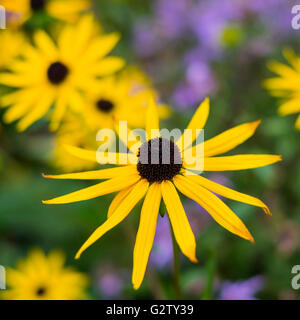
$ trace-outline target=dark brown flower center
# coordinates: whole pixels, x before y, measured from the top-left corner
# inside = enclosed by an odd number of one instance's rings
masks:
[[[44,9],[46,1],[47,0],[30,0],[30,6],[33,11],[39,11],[43,9]]]
[[[45,287],[39,287],[38,289],[37,287],[36,293],[39,297],[40,295],[40,297],[45,295],[47,290],[46,289]]]
[[[69,69],[62,63],[58,61],[53,63],[49,66],[47,73],[48,78],[51,83],[55,85],[61,84],[66,78],[69,72]]]
[[[98,109],[98,110],[103,112],[108,113],[113,110],[114,106],[114,104],[110,101],[105,99],[101,99],[97,101],[96,105]]]
[[[141,177],[148,180],[149,183],[156,182],[161,182],[165,180],[170,180],[179,173],[182,167],[182,160],[180,152],[177,146],[171,140],[163,138],[156,138],[146,142],[140,147],[138,155],[138,160],[137,169]]]

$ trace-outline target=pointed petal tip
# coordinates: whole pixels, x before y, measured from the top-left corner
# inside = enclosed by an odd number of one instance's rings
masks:
[[[248,240],[253,244],[255,244],[255,241],[251,234],[249,233],[248,237],[247,241]]]
[[[261,123],[263,121],[260,119],[255,121],[254,120],[253,124],[256,129]]]
[[[198,263],[198,260],[195,255],[193,258],[190,258],[191,262],[196,263]]]
[[[132,281],[133,286],[134,290],[138,290],[140,287],[141,285],[142,284],[134,281]]]
[[[46,174],[45,173],[41,173],[42,177],[45,178],[51,178],[54,176]]]
[[[272,214],[268,207],[266,206],[264,206],[263,209],[266,214],[270,216],[272,216]]]
[[[77,260],[81,257],[81,253],[79,252],[77,252],[74,258],[76,260]]]

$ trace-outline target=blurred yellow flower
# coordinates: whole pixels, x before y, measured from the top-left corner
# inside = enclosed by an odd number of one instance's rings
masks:
[[[281,116],[284,116],[297,113],[300,113],[300,85],[299,87],[300,79],[300,56],[296,56],[293,50],[289,49],[284,49],[283,54],[287,61],[289,62],[290,66],[275,61],[271,61],[268,65],[269,69],[278,75],[278,77],[271,78],[264,81],[264,87],[270,91],[270,94],[281,99],[281,103],[278,111]],[[295,125],[296,129],[300,130],[300,115],[298,115]]]
[[[196,255],[196,242],[176,188],[185,195],[198,203],[222,226],[231,232],[245,239],[253,241],[251,234],[243,223],[219,197],[215,194],[255,206],[263,208],[266,213],[270,214],[269,210],[263,202],[256,198],[233,190],[211,181],[199,175],[189,174],[192,169],[185,156],[186,152],[196,147],[189,144],[185,149],[182,144],[185,140],[185,133],[175,142],[160,136],[158,109],[153,98],[151,99],[146,112],[146,130],[148,141],[128,146],[130,152],[126,154],[111,154],[107,152],[93,151],[69,147],[69,151],[80,158],[96,162],[99,158],[109,156],[116,159],[115,164],[120,166],[113,168],[79,173],[44,176],[49,178],[60,179],[107,180],[90,187],[50,200],[42,202],[46,204],[58,204],[69,203],[91,199],[114,192],[118,192],[108,209],[107,220],[99,227],[95,231],[83,245],[76,255],[76,259],[90,246],[111,229],[124,220],[139,201],[145,197],[141,213],[140,222],[134,250],[132,283],[135,289],[139,288],[143,280],[150,252],[152,247],[161,200],[164,201],[176,240],[182,252],[193,262],[197,262]],[[217,171],[240,170],[265,166],[281,160],[281,156],[273,155],[253,155],[215,156],[228,152],[252,136],[257,128],[259,121],[240,125],[204,142],[204,171]],[[204,128],[209,112],[209,100],[205,99],[198,109],[187,127],[193,131]],[[146,163],[140,160],[150,156],[148,151],[155,142],[159,145],[156,149],[160,159],[159,163],[154,164],[150,162]],[[161,162],[165,151],[171,155],[169,164]],[[124,156],[131,159],[129,164],[124,165]]]
[[[88,280],[87,276],[72,269],[72,268],[64,266],[65,262],[65,257],[63,253],[59,251],[53,251],[48,254],[48,257],[41,249],[35,249],[30,252],[27,258],[18,262],[16,270],[11,268],[7,269],[7,280],[8,290],[4,291],[2,297],[7,300],[74,300],[86,298],[86,289],[88,284]]]
[[[66,150],[65,145],[88,149],[95,149],[99,146],[96,142],[96,133],[88,128],[81,117],[69,113],[65,118],[56,134],[54,138],[54,148],[52,156],[53,160],[52,162],[55,167],[64,172],[68,172],[92,169],[97,165],[93,162],[77,158],[72,155]]]
[[[119,34],[115,33],[95,36],[96,23],[91,15],[85,15],[76,26],[66,26],[61,30],[56,43],[43,31],[37,31],[34,35],[35,46],[28,44],[23,49],[23,59],[16,59],[10,66],[10,72],[0,74],[0,83],[19,89],[1,98],[0,103],[4,106],[10,106],[4,117],[5,122],[12,122],[19,119],[18,128],[21,132],[48,112],[52,105],[54,106],[51,116],[51,130],[57,130],[66,110],[70,109],[74,112],[83,112],[85,105],[85,100],[82,93],[88,88],[97,86],[101,77],[110,75],[122,68],[124,64],[124,60],[118,57],[106,56],[115,46],[119,39]]]
[[[14,31],[7,29],[3,29],[5,30],[0,30],[0,41],[2,49],[0,52],[0,69],[4,69],[10,66],[10,65],[16,57],[20,55],[22,48],[25,43],[25,38],[22,32],[16,31]]]
[[[113,76],[105,79],[95,87],[90,87],[88,90],[88,102],[85,108],[83,115],[89,128],[93,130],[98,130],[102,128],[114,128],[114,122],[120,120],[127,121],[129,126],[132,127],[144,128],[145,124],[145,112],[150,96],[157,96],[156,92],[151,86],[150,80],[139,70],[133,67],[129,67],[117,76]],[[171,110],[166,106],[162,104],[159,108],[159,116],[163,119],[169,116]]]
[[[44,11],[50,16],[57,19],[69,22],[76,22],[82,12],[90,8],[91,4],[90,0],[0,0],[0,4],[8,11],[12,13],[14,17],[18,16],[19,23],[24,22],[30,18],[34,13]]]

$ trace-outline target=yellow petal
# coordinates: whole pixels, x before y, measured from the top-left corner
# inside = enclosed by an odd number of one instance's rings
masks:
[[[204,156],[209,157],[217,155],[222,154],[231,150],[248,139],[253,135],[261,121],[257,121],[253,122],[247,123],[239,125],[220,134],[215,137],[204,142]]]
[[[278,108],[279,115],[284,116],[291,114],[300,112],[300,100],[299,98],[297,99],[292,99],[287,101],[280,105],[279,110]]]
[[[127,127],[126,133],[125,131],[124,133],[122,129],[120,133],[120,124],[119,120],[115,120],[114,122],[114,126],[115,130],[119,137],[119,138],[122,142],[132,153],[137,154],[139,148],[141,147],[142,143],[130,128]],[[135,141],[131,141],[134,137],[136,138]],[[128,137],[130,136],[128,135],[132,136],[132,137]],[[129,138],[130,138],[130,142],[129,139]],[[127,141],[126,139],[127,137]]]
[[[136,167],[137,166],[128,166],[124,167],[118,167],[106,169],[98,170],[83,172],[66,174],[54,175],[47,175],[43,174],[44,178],[59,179],[72,179],[87,180],[108,179],[115,178],[121,176],[134,174],[138,174]]]
[[[280,63],[276,61],[270,61],[268,64],[268,68],[273,72],[283,77],[299,77],[299,74],[294,70],[290,67],[282,63]]]
[[[92,74],[96,75],[97,76],[105,76],[110,75],[120,70],[125,65],[125,61],[121,58],[112,56],[110,56],[103,59],[99,62],[94,64],[91,70]]]
[[[266,166],[277,162],[282,160],[281,156],[275,155],[249,155],[239,155],[219,157],[204,158],[204,171],[227,171],[240,170],[256,168]]]
[[[117,193],[117,194],[112,201],[110,205],[108,210],[107,217],[108,218],[113,214],[120,204],[127,196],[130,193],[134,186],[130,186],[130,187],[124,189]]]
[[[233,200],[249,204],[255,206],[263,208],[266,214],[272,215],[271,214],[271,213],[267,206],[260,200],[252,196],[245,194],[239,192],[226,187],[219,184],[203,177],[198,175],[187,175],[186,177],[199,185],[205,188],[214,193]]]
[[[115,192],[134,184],[139,180],[140,180],[140,176],[137,174],[133,174],[131,175],[123,176],[111,179],[95,185],[71,193],[66,195],[62,196],[49,200],[43,201],[44,204],[60,204],[76,202],[80,201],[87,200],[107,194]]]
[[[159,130],[159,120],[157,106],[153,96],[151,97],[149,101],[149,102],[146,113],[146,128],[147,138],[148,140],[160,137]]]
[[[40,119],[47,113],[50,108],[53,101],[54,97],[53,93],[50,92],[46,94],[48,95],[44,95],[39,102],[39,104],[29,113],[20,120],[17,126],[17,127],[19,131],[23,131],[25,130],[31,125],[35,122]]]
[[[96,151],[92,150],[88,150],[76,147],[69,145],[64,145],[64,147],[68,153],[80,159],[85,160],[96,162],[97,162],[96,153]]]
[[[85,160],[96,162],[104,163],[109,160],[110,162],[107,163],[119,165],[136,164],[137,162],[137,158],[135,154],[122,154],[110,152],[102,152],[84,149],[68,145],[64,146],[68,153],[80,159]]]
[[[50,60],[55,61],[57,58],[58,54],[57,49],[54,43],[50,37],[44,31],[40,30],[38,30],[34,35],[34,40],[37,46],[41,51],[44,56],[45,56]]]
[[[116,45],[120,39],[120,34],[116,32],[113,33],[104,35],[95,39],[90,45],[87,50],[87,53],[79,63],[89,63],[95,61],[96,61],[101,58],[108,54]]]
[[[196,138],[197,137],[196,133],[196,129],[200,129],[199,130],[203,129],[206,123],[209,113],[210,108],[209,103],[209,98],[206,98],[200,105],[193,116],[189,124],[186,129],[188,130],[192,130],[193,136],[193,138],[191,142],[190,140],[188,145],[184,145],[184,148],[182,145],[184,142],[184,132],[183,134],[176,142],[177,145],[180,150],[183,150],[190,146]]]
[[[173,179],[176,186],[181,193],[198,203],[202,207],[212,216],[214,220],[226,229],[235,234],[239,236],[252,242],[254,241],[253,238],[248,230],[241,220],[233,213],[231,209],[227,206],[215,195],[209,191],[185,177],[178,175]]]
[[[133,265],[132,282],[135,290],[137,290],[140,286],[143,280],[146,269],[149,256],[152,247],[156,229],[157,220],[161,199],[161,187],[159,183],[153,183],[149,188],[146,196],[144,201],[141,213],[139,226],[134,249]]]
[[[183,207],[178,194],[173,184],[169,181],[162,181],[161,186],[162,196],[167,209],[168,215],[170,219],[175,238],[183,254],[187,256],[192,262],[197,262],[196,253],[196,241]]]
[[[84,251],[95,242],[100,238],[108,231],[110,230],[126,218],[126,217],[138,202],[143,198],[147,191],[149,184],[145,179],[139,181],[131,191],[127,197],[121,202],[119,206],[115,211],[113,215],[104,222],[101,226],[97,228],[84,244],[82,246],[76,254],[75,258],[78,259],[82,253]]]
[[[56,131],[60,125],[67,108],[67,96],[65,92],[61,92],[56,101],[54,109],[51,116],[50,126],[50,130],[52,131]]]

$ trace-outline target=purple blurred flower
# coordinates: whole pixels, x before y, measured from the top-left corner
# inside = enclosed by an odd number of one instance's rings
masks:
[[[197,3],[193,9],[190,20],[191,24],[191,28],[198,40],[200,48],[206,53],[208,57],[214,57],[220,55],[221,45],[221,36],[224,29],[228,24],[241,18],[242,14],[239,6],[234,5],[231,1],[204,0]]]
[[[199,103],[202,100],[208,95],[211,95],[216,89],[216,82],[213,73],[208,64],[205,63],[200,60],[189,61],[187,66],[186,73],[186,78],[185,82],[179,85],[175,91],[173,98],[176,104],[181,108],[187,108]]]
[[[188,18],[193,0],[160,0],[155,2],[155,9],[156,23],[159,27],[160,35],[167,39],[173,40],[179,38],[187,31],[189,18]]]
[[[133,36],[134,38],[134,47],[137,54],[143,57],[148,57],[152,55],[158,50],[159,46],[159,40],[157,37],[155,30],[157,29],[153,27],[150,21],[140,21],[136,23]]]
[[[291,13],[292,1],[289,6],[286,0],[269,0],[259,1],[261,0],[244,1],[240,0],[241,5],[245,11],[251,12],[257,15],[261,22],[271,34],[276,36],[278,42],[278,36],[282,36],[292,31],[291,25]]]
[[[209,178],[210,180],[220,184],[227,187],[232,187],[232,183],[230,179],[224,174],[217,172],[215,173],[211,173],[209,176]]]
[[[261,276],[256,276],[249,279],[240,281],[234,282],[227,281],[222,284],[219,299],[222,300],[256,300],[255,295],[258,292],[263,289],[264,285],[265,282],[263,277]]]
[[[160,215],[158,218],[155,238],[153,248],[150,254],[149,260],[149,264],[153,264],[155,266],[160,269],[165,269],[165,268],[169,269],[171,265],[173,257],[172,239],[170,231],[169,220],[166,215],[162,218]]]
[[[110,265],[106,265],[100,267],[97,271],[96,277],[97,279],[96,284],[97,282],[97,287],[103,299],[113,299],[120,298],[124,287],[124,285],[128,278],[128,274],[127,270],[120,269],[116,269]]]

